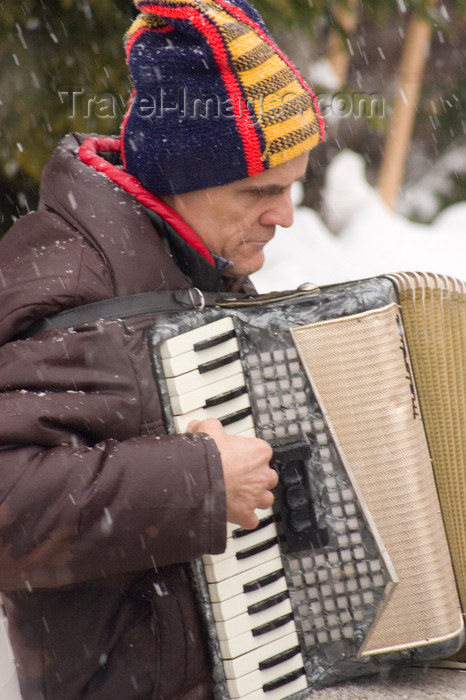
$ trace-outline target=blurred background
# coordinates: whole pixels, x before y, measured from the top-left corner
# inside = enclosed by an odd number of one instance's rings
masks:
[[[342,223],[326,204],[324,191],[329,165],[341,151],[356,154],[362,159],[365,179],[389,209],[399,212],[408,220],[429,225],[442,210],[466,199],[466,9],[463,0],[333,0],[253,0],[280,45],[286,50],[315,89],[324,112],[328,137],[311,158],[309,178],[298,202],[318,213],[331,235],[337,236]],[[0,235],[8,229],[15,218],[37,207],[40,171],[61,137],[70,131],[117,134],[131,88],[123,52],[123,36],[135,12],[130,0],[2,0],[0,6]]]

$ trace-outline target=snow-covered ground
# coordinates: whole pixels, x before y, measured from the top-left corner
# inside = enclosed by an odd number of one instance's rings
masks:
[[[2,605],[0,605],[0,700],[21,700],[21,697],[16,672],[16,668],[10,643],[8,638],[6,617]]]
[[[413,223],[399,213],[389,210],[366,180],[363,158],[351,151],[342,151],[329,166],[324,194],[326,223],[313,211],[306,207],[297,206],[294,224],[290,229],[278,229],[274,240],[266,247],[266,262],[262,270],[254,275],[253,279],[260,292],[294,288],[305,281],[321,285],[357,279],[390,272],[411,271],[437,272],[466,280],[466,200],[445,210],[429,225]],[[296,200],[300,198],[299,185],[295,192]]]

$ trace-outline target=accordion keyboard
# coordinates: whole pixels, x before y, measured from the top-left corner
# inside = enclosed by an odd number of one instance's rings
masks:
[[[253,700],[278,700],[307,688],[314,670],[311,661],[317,647],[332,650],[358,639],[358,630],[372,616],[385,595],[388,580],[384,562],[376,547],[369,553],[363,543],[360,505],[353,489],[344,475],[290,336],[282,336],[266,349],[258,349],[259,341],[239,338],[233,317],[227,316],[163,341],[158,347],[165,377],[175,432],[185,432],[190,420],[217,417],[228,433],[260,437],[268,441],[274,451],[274,465],[280,476],[275,509],[258,514],[261,522],[256,530],[248,532],[228,524],[227,546],[223,554],[203,557],[204,570],[229,697]],[[326,517],[331,517],[332,527],[326,528]]]
[[[254,427],[238,345],[231,317],[226,317],[212,323],[177,336],[162,343],[160,348],[176,432],[185,432],[190,421],[213,417],[219,419],[228,433],[254,436]]]
[[[260,523],[255,531],[247,531],[228,524],[227,548],[223,554],[203,557],[204,566],[230,697],[273,700],[285,697],[306,688],[307,683],[279,546],[280,534],[274,513],[270,510],[259,513]],[[255,436],[255,431],[249,396],[232,318],[227,317],[175,337],[161,344],[160,350],[176,431],[183,432],[191,420],[212,417],[219,419],[229,434]],[[259,373],[263,367],[257,357],[256,369]]]

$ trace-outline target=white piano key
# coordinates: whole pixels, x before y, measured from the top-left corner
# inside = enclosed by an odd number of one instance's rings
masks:
[[[176,377],[166,377],[167,389],[170,396],[179,396],[188,392],[203,388],[220,381],[226,377],[233,377],[237,374],[243,373],[243,367],[240,359],[235,361],[202,374],[196,369],[191,372],[187,372]]]
[[[300,649],[299,640],[295,629],[294,631],[266,644],[256,648],[249,652],[240,655],[234,658],[224,660],[224,668],[226,679],[236,679],[259,670],[260,664],[277,658],[278,655],[284,654],[291,650]]]
[[[217,580],[213,579],[209,584],[209,594],[212,602],[224,602],[240,594],[250,595],[244,591],[249,587],[254,589],[266,591],[268,586],[275,580],[284,576],[283,565],[281,555],[272,556],[269,560],[256,566],[252,569],[239,572],[234,576],[225,579]]]
[[[280,558],[280,548],[278,544],[274,544],[273,546],[266,550],[245,559],[239,560],[232,558],[216,563],[204,563],[206,578],[208,582],[216,582],[224,580],[234,576],[242,572],[250,570],[254,567],[271,560]]]
[[[283,624],[278,624],[280,620],[277,617],[277,626],[260,635],[254,636],[250,630],[233,638],[223,640],[219,640],[222,657],[224,659],[232,659],[249,652],[270,642],[285,636],[296,630],[293,618],[288,620],[288,614],[286,614],[282,620]]]
[[[223,553],[215,555],[205,555],[204,560],[205,564],[219,563],[236,556],[237,554],[255,547],[259,547],[263,542],[268,542],[273,538],[279,537],[275,521],[273,521],[266,526],[259,529],[248,531],[247,535],[237,538],[228,538],[225,550]]]
[[[236,338],[231,338],[220,345],[196,352],[194,350],[190,350],[180,355],[165,358],[162,360],[164,372],[167,377],[177,376],[194,370],[207,363],[227,358],[231,354],[238,352],[238,343]]]
[[[232,424],[224,426],[224,430],[229,434],[238,435],[249,437],[255,437],[254,424],[252,416],[248,416],[240,420],[239,420]]]
[[[206,401],[216,398],[228,393],[242,388],[246,390],[244,374],[239,373],[232,376],[224,377],[218,381],[192,391],[177,395],[171,395],[170,400],[172,411],[174,415],[180,415],[185,414],[193,410],[205,407]]]
[[[256,436],[252,417],[249,415],[244,418],[240,419],[229,425],[225,425],[224,428],[225,432],[232,435],[236,435],[244,437],[254,437]],[[189,421],[174,421],[183,426],[184,429],[176,432],[186,432]],[[205,415],[195,420],[202,420],[205,418],[212,417],[211,415]],[[194,420],[190,418],[189,420]]]
[[[197,369],[179,376],[166,378],[167,389],[170,396],[176,396],[206,387],[228,377],[243,373],[242,363],[239,359],[229,364],[210,371],[206,373],[200,373]]]
[[[224,601],[211,603],[212,609],[215,620],[221,621],[225,621],[237,616],[247,613],[249,607],[268,600],[274,596],[288,591],[287,581],[284,576],[265,587],[246,593],[242,593]]]
[[[216,418],[220,420],[237,412],[250,408],[249,398],[247,394],[229,401],[219,406],[215,406],[193,410],[181,416],[174,416],[174,423],[176,431],[180,433],[186,432],[187,425],[193,420],[203,420],[210,417]],[[247,416],[251,425],[244,425],[243,430],[254,425],[251,416]],[[225,431],[228,427],[233,430],[235,424],[225,426]],[[238,424],[246,419],[242,419],[235,422]]]
[[[297,653],[296,655],[289,659],[274,667],[262,670],[257,670],[243,676],[236,678],[227,680],[228,691],[231,699],[241,698],[255,691],[262,690],[264,684],[268,683],[272,683],[293,673],[298,672],[303,669],[303,661],[301,653]],[[283,694],[280,697],[286,697],[287,693],[286,688],[287,684],[280,686]],[[264,693],[266,698],[269,693]]]
[[[252,615],[247,612],[227,620],[217,621],[216,624],[217,633],[219,640],[232,640],[236,637],[243,634],[248,633],[252,634],[252,630],[259,628],[264,625],[285,615],[292,613],[291,603],[288,597],[272,607]]]
[[[160,354],[164,358],[181,354],[192,348],[196,343],[201,342],[209,338],[213,338],[224,333],[234,330],[234,323],[232,317],[225,317],[218,320],[191,330],[173,337],[162,342],[159,347]]]

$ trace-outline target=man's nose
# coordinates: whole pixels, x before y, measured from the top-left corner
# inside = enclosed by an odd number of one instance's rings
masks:
[[[272,206],[263,214],[261,224],[268,226],[280,226],[284,228],[288,228],[293,224],[294,216],[294,209],[291,196],[291,192],[286,192],[276,197]]]

